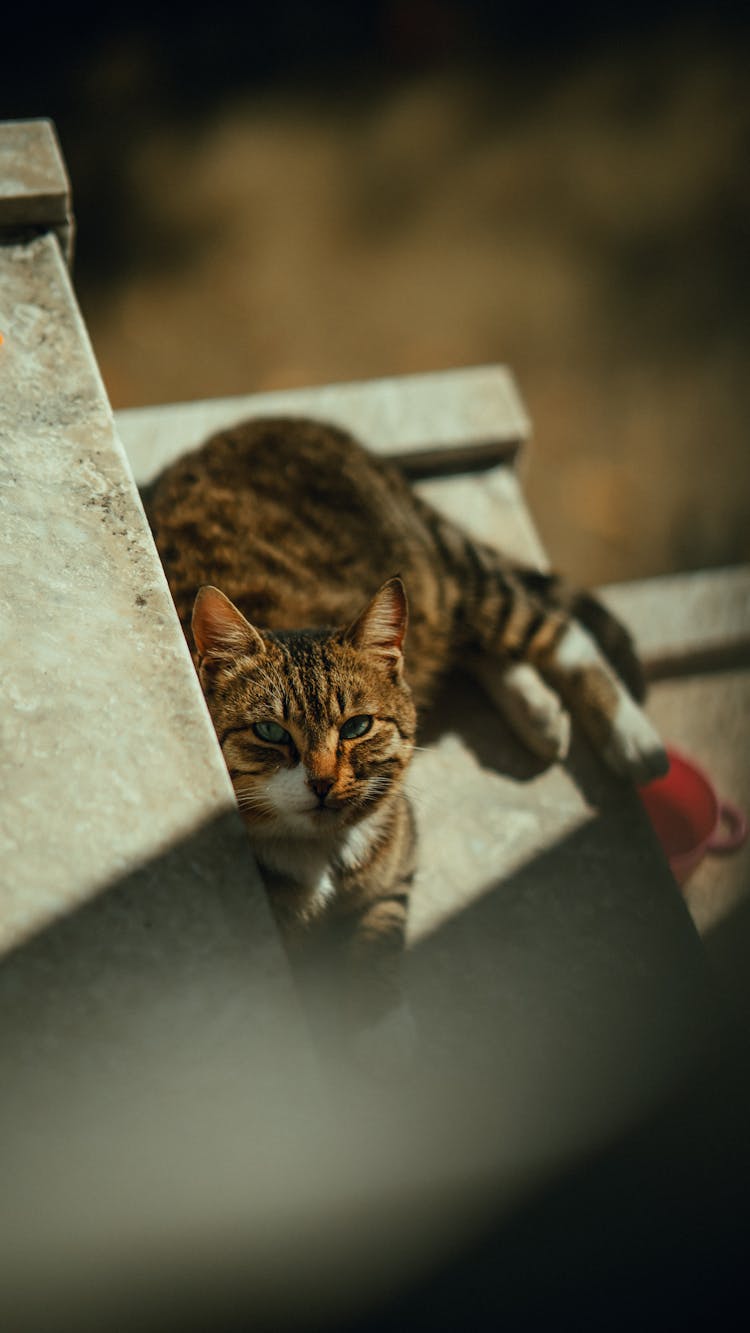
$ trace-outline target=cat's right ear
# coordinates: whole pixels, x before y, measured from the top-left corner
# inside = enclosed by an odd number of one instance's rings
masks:
[[[265,652],[265,646],[260,635],[228,598],[217,588],[205,584],[197,593],[192,614],[192,630],[198,654],[203,665],[215,660]]]

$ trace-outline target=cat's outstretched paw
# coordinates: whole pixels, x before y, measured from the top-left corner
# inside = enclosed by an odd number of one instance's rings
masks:
[[[642,710],[628,696],[621,694],[612,722],[609,737],[602,749],[603,758],[614,772],[638,784],[643,784],[666,773],[669,766],[668,758],[660,737]]]
[[[503,715],[513,731],[531,752],[548,761],[564,759],[568,753],[571,727],[570,718],[558,695],[548,687],[537,670],[530,663],[522,662],[502,667],[495,661],[479,659],[475,665],[475,673],[496,706]]]
[[[354,1035],[352,1041],[352,1052],[357,1065],[374,1078],[391,1080],[407,1076],[413,1068],[417,1044],[417,1028],[411,1009],[406,1002],[402,1001],[372,1023],[359,1029]]]
[[[639,785],[665,773],[668,768],[667,756],[659,736],[641,708],[636,704],[604,658],[592,637],[576,623],[570,623],[547,657],[546,670],[555,684],[564,694],[602,758],[615,773]]]

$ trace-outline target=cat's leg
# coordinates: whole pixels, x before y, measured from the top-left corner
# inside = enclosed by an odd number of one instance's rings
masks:
[[[353,921],[346,957],[351,1024],[351,1047],[354,1058],[361,1067],[378,1078],[404,1075],[412,1067],[416,1045],[416,1025],[403,989],[402,974],[409,884],[397,885],[392,892],[371,902]]]
[[[627,630],[590,594],[569,587],[554,576],[515,566],[489,547],[473,547],[479,572],[462,596],[462,621],[486,660],[480,678],[515,729],[535,752],[552,759],[563,754],[567,740],[564,710],[550,697],[549,687],[559,695],[609,766],[617,773],[640,784],[667,771],[667,759],[661,740],[633,697],[643,695],[641,668]]]
[[[511,729],[531,752],[550,762],[565,758],[568,752],[570,737],[570,718],[559,696],[546,684],[537,670],[528,662],[502,663],[488,656],[478,655],[471,663],[471,671],[507,722]]]
[[[593,593],[570,584],[559,575],[517,566],[512,573],[526,594],[549,612],[558,611],[588,632],[632,697],[638,702],[642,702],[646,693],[643,670],[634,642],[627,628]]]
[[[644,783],[667,772],[668,761],[661,739],[643,711],[633,699],[603,655],[591,634],[575,621],[564,619],[556,622],[552,616],[547,625],[529,644],[528,652],[539,669],[567,703],[596,748],[613,771],[638,783]]]

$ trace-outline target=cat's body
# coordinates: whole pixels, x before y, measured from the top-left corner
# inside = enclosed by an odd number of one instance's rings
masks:
[[[517,565],[469,538],[417,498],[398,469],[376,460],[340,430],[301,419],[257,420],[218,435],[165,471],[148,500],[149,517],[180,618],[189,640],[191,619],[198,671],[235,789],[269,888],[272,906],[291,947],[316,921],[347,920],[352,966],[373,978],[372,1007],[387,1008],[395,993],[393,978],[415,858],[413,825],[402,783],[414,744],[417,708],[430,703],[440,679],[457,663],[474,671],[523,739],[547,759],[563,755],[567,747],[568,722],[559,691],[613,769],[640,781],[664,769],[661,745],[605,656],[637,697],[641,690],[639,667],[627,634],[590,595],[567,590],[559,579]]]

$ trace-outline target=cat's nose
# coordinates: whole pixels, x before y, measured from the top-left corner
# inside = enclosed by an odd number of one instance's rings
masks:
[[[324,778],[307,778],[307,784],[319,799],[321,802],[324,801],[334,784],[332,779]]]

